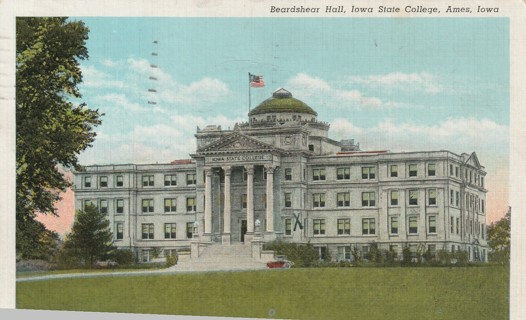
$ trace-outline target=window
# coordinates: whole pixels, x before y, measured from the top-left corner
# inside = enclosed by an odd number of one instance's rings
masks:
[[[124,213],[124,200],[122,199],[116,199],[116,213],[120,214]]]
[[[375,179],[375,175],[376,169],[375,167],[362,167],[362,179]]]
[[[142,249],[141,252],[141,258],[143,263],[150,262],[150,257],[151,259],[152,254],[151,250],[147,249]]]
[[[416,177],[417,175],[417,165],[415,164],[410,164],[408,167],[409,178],[410,177]]]
[[[434,163],[429,163],[428,166],[428,168],[427,172],[428,176],[436,176],[436,164]]]
[[[484,177],[480,177],[480,186],[484,188]]]
[[[337,222],[337,229],[338,235],[350,235],[350,219],[346,218],[347,219],[338,219]]]
[[[241,197],[241,207],[242,209],[246,209],[247,207],[247,194],[242,194]]]
[[[165,198],[164,201],[164,212],[176,212],[176,198]]]
[[[362,221],[362,234],[365,235],[371,235],[375,234],[375,218],[363,218]]]
[[[408,218],[408,228],[409,234],[417,234],[418,232],[418,218],[415,216],[413,216]]]
[[[145,175],[147,176],[143,176],[142,179],[143,187],[144,187],[154,186],[154,176],[152,175]]]
[[[247,181],[248,177],[248,172],[246,168],[243,168],[243,181]]]
[[[291,181],[292,179],[292,168],[285,168],[284,173],[284,179],[287,181]]]
[[[459,175],[459,168],[457,165],[455,168],[455,177],[457,177],[458,179]]]
[[[192,222],[187,222],[186,227],[186,235],[188,239],[191,239],[193,236],[194,227],[194,223]]]
[[[351,260],[351,255],[352,257],[351,250],[351,246],[338,246],[337,248],[338,254],[337,259],[338,261]]]
[[[108,187],[108,177],[106,176],[100,176],[99,180],[99,184],[100,188],[104,188]]]
[[[455,204],[458,208],[459,204],[460,195],[459,197],[459,191],[456,191],[455,194]]]
[[[287,218],[286,220],[285,218],[285,235],[290,235],[288,236],[292,235],[292,219]]]
[[[398,217],[390,217],[390,233],[394,235],[398,234],[398,223],[399,225]]]
[[[437,216],[428,216],[428,233],[429,233],[433,234],[437,232],[436,217]]]
[[[365,207],[374,207],[375,205],[375,192],[362,192],[362,206]]]
[[[84,177],[84,187],[87,188],[91,188],[91,176],[88,176]]]
[[[337,180],[346,180],[350,179],[350,168],[337,168]]]
[[[342,193],[337,193],[337,206],[340,207],[349,207],[350,205],[350,194],[349,192],[346,192]]]
[[[309,151],[314,151],[314,145],[313,144],[310,144],[308,145]]]
[[[190,174],[188,174],[186,175],[186,179],[187,185],[195,185],[196,183],[196,174],[194,173]]]
[[[192,212],[196,210],[196,204],[195,197],[188,197],[186,200],[186,208],[187,212]]]
[[[154,224],[142,224],[142,239],[154,239]]]
[[[93,204],[93,202],[91,200],[87,199],[86,198],[83,202],[83,206],[84,210],[89,206],[92,206]]]
[[[418,205],[418,190],[409,190],[409,205]]]
[[[319,168],[317,169],[313,169],[313,180],[315,181],[322,180],[326,180],[325,169],[323,168]]]
[[[328,255],[328,248],[325,246],[321,247],[314,247],[318,250],[319,256],[319,260],[322,261],[326,259],[327,259]]]
[[[109,213],[108,212],[108,201],[106,200],[100,200],[99,205],[99,209],[100,213],[105,214]]]
[[[450,205],[453,205],[454,203],[454,190],[450,190]]]
[[[154,200],[152,199],[143,199],[142,202],[142,212],[145,213],[150,213],[154,212]]]
[[[428,245],[428,252],[430,253],[431,257],[436,257],[436,245],[432,244]]]
[[[167,257],[175,257],[177,253],[177,249],[165,249],[164,252],[164,256]]]
[[[123,187],[123,176],[121,175],[117,175],[115,181],[116,187]]]
[[[453,234],[455,229],[454,228],[454,217],[450,217],[450,233]]]
[[[176,223],[165,223],[165,233],[164,238],[167,239],[176,239]]]
[[[390,193],[390,202],[391,206],[398,206],[399,202],[399,191],[397,190],[391,190]]]
[[[460,219],[458,218],[456,218],[456,233],[457,235],[460,234]]]
[[[315,194],[313,194],[313,208],[321,207],[325,207],[325,194],[319,193]]]
[[[121,222],[117,222],[115,225],[115,239],[118,240],[122,240],[124,231],[123,233],[124,224]]]
[[[316,235],[324,235],[325,233],[325,219],[314,219],[313,222],[313,234]]]
[[[481,200],[481,212],[484,213],[485,213],[485,200]]]
[[[449,175],[452,176],[454,175],[454,169],[453,164],[449,164]]]
[[[428,205],[436,205],[437,203],[437,190],[435,189],[429,189],[428,192]]]
[[[398,177],[398,166],[396,165],[390,165],[390,177]]]
[[[175,186],[177,185],[176,176],[177,175],[174,174],[170,175],[165,175],[164,178],[164,186]]]
[[[292,207],[292,194],[290,193],[285,193],[284,196],[284,205],[287,209],[288,208]]]

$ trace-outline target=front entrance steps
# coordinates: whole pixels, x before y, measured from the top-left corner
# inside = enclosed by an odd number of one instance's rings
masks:
[[[254,243],[248,244],[227,244],[211,243],[204,246],[201,244],[198,257],[196,255],[188,256],[180,261],[174,266],[169,269],[176,271],[218,271],[241,270],[257,270],[266,269],[266,262],[274,260],[274,252],[260,251],[261,247],[259,246],[256,247]],[[254,253],[259,254],[256,258]]]

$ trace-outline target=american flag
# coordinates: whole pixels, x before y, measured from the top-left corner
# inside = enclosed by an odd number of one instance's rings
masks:
[[[263,76],[254,75],[249,73],[250,88],[251,87],[264,87],[265,85],[263,78]]]

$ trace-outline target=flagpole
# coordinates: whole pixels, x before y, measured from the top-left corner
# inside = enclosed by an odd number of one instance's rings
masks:
[[[251,80],[251,76],[250,72],[248,73],[249,79],[248,83],[249,93],[249,113],[251,110],[251,88],[250,84]]]

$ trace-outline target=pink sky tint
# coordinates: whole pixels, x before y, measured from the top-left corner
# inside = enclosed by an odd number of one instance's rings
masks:
[[[37,220],[41,222],[45,225],[47,229],[57,232],[59,235],[64,236],[65,234],[70,232],[73,224],[75,214],[74,199],[74,194],[73,190],[68,188],[65,193],[61,193],[62,200],[56,203],[55,207],[57,210],[59,215],[58,217],[51,215],[37,214]],[[66,178],[71,180],[73,176],[71,172],[66,172],[65,175]]]
[[[509,205],[509,173],[508,169],[501,168],[496,170],[492,178],[488,178],[486,188],[488,189],[487,198],[487,223],[488,225],[502,218],[507,213]]]

